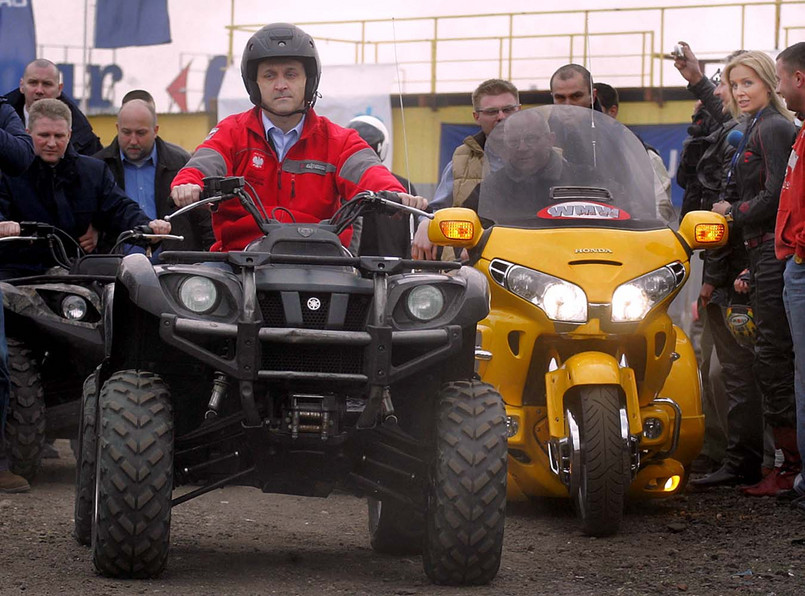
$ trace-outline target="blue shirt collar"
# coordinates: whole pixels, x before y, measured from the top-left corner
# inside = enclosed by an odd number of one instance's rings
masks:
[[[306,118],[306,114],[303,114],[298,124],[286,133],[284,132],[272,122],[265,112],[266,111],[261,110],[262,121],[266,135],[269,135],[273,129],[281,135],[286,136],[291,135],[295,130],[297,140],[301,135],[302,129]]]

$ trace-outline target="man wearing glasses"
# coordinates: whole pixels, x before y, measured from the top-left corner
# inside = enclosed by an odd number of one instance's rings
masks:
[[[464,141],[454,152],[451,160],[445,168],[430,205],[434,211],[451,206],[462,206],[470,194],[481,181],[483,168],[484,148],[487,136],[495,126],[520,109],[518,89],[510,82],[499,79],[489,79],[480,84],[472,94],[473,117],[482,130],[478,133],[467,137]],[[436,260],[437,256],[437,248],[427,238],[427,220],[423,218],[419,223],[412,245],[412,258]],[[445,249],[442,255],[442,259],[452,259],[454,255],[451,249]]]

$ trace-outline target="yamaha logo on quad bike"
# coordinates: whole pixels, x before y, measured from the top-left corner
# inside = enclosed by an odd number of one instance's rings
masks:
[[[301,236],[306,238],[311,236],[315,231],[314,228],[308,227],[299,227],[298,226],[297,231]]]
[[[307,308],[312,311],[318,311],[321,307],[321,300],[315,297],[312,297],[307,300]]]

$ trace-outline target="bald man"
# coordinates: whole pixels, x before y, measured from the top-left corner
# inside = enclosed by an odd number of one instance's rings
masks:
[[[94,133],[91,125],[76,103],[63,93],[63,85],[58,67],[53,62],[43,59],[37,59],[27,64],[19,84],[19,88],[9,92],[5,96],[9,104],[13,107],[24,124],[28,126],[28,114],[31,107],[38,100],[47,98],[60,100],[70,109],[72,120],[70,144],[79,154],[91,156],[102,148],[100,140]]]
[[[159,127],[154,105],[140,99],[133,99],[125,103],[119,111],[116,125],[118,134],[110,145],[94,155],[108,164],[118,184],[148,214],[161,219],[176,209],[170,198],[170,185],[177,172],[186,164],[190,157],[189,153],[179,146],[166,142],[158,136]],[[207,209],[198,208],[171,221],[173,233],[184,236],[184,242],[164,241],[163,250],[208,250],[214,239],[212,231],[210,214]]]

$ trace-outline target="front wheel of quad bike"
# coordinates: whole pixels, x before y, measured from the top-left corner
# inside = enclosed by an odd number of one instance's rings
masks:
[[[586,535],[598,537],[612,535],[618,531],[623,515],[624,505],[630,482],[630,457],[627,446],[621,434],[620,401],[617,388],[610,386],[586,386],[579,389],[579,406],[566,410],[566,417],[571,448],[574,452],[571,462],[571,495],[582,524],[582,530]]]
[[[34,478],[40,467],[45,439],[46,424],[44,391],[38,362],[33,353],[23,342],[8,337],[8,366],[11,385],[6,421],[6,433],[7,451],[11,470],[30,481]]]
[[[166,565],[169,547],[173,480],[173,418],[169,389],[160,376],[147,372],[127,370],[115,373],[104,384],[99,399],[97,440],[98,444],[95,517],[92,529],[92,554],[95,567],[103,576],[119,578],[153,578],[160,574]]]
[[[423,560],[425,572],[434,583],[452,585],[485,585],[494,578],[500,566],[505,518],[507,442],[505,410],[501,396],[494,388],[479,381],[463,381],[444,384],[437,397],[434,459],[430,475]]]
[[[90,545],[91,541],[91,533],[94,504],[94,493],[95,489],[97,444],[96,431],[97,409],[96,373],[92,373],[85,381],[83,387],[79,437],[77,450],[74,521],[74,535],[79,544]]]
[[[422,553],[422,545],[424,534],[424,520],[420,514],[391,499],[384,501],[369,496],[368,500],[369,527],[372,550],[380,553],[395,555],[416,555]]]

